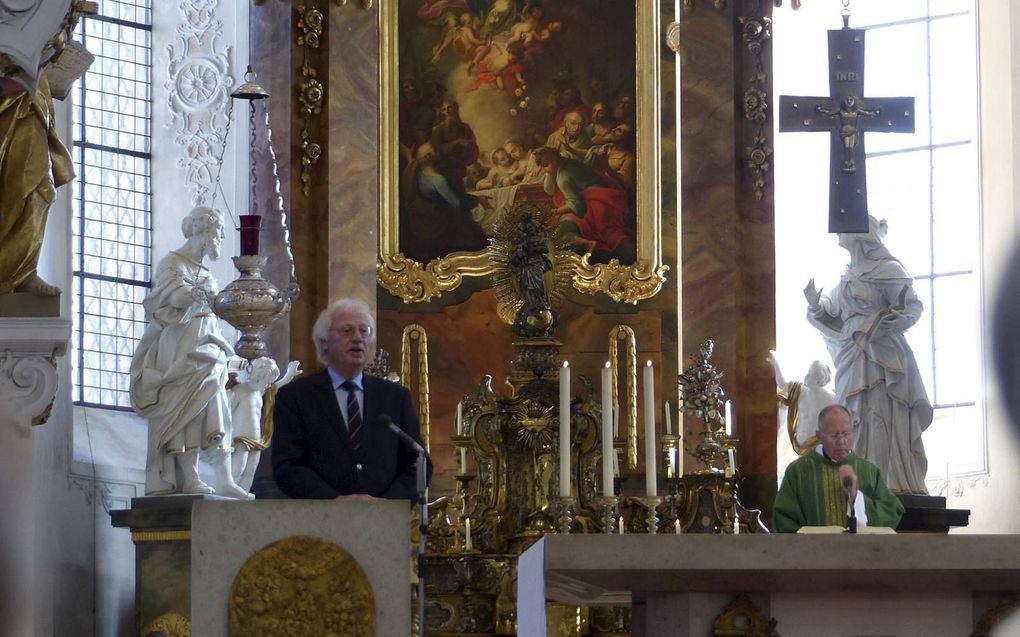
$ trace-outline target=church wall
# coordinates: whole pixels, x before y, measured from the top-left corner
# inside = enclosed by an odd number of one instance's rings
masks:
[[[740,439],[737,455],[738,468],[747,478],[740,490],[746,506],[770,510],[775,491],[776,452],[774,434],[776,414],[775,387],[765,356],[775,345],[775,277],[772,175],[765,165],[760,200],[755,196],[748,152],[755,146],[756,123],[744,113],[744,92],[756,89],[771,92],[771,82],[766,75],[760,86],[749,80],[759,63],[768,70],[771,60],[767,39],[760,58],[751,53],[742,37],[741,17],[754,23],[756,17],[745,6],[753,3],[729,3],[721,10],[701,1],[681,21],[681,173],[682,195],[681,252],[683,300],[682,328],[685,357],[693,354],[704,340],[714,339],[716,349],[711,361],[724,373],[722,385],[733,405],[736,437]],[[767,110],[762,121],[766,147],[770,145],[771,117]],[[685,431],[699,435],[704,425],[697,421],[685,422]]]

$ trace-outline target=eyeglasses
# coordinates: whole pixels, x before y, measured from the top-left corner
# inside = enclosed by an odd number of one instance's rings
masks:
[[[364,338],[372,337],[375,329],[369,325],[358,325],[348,324],[335,328],[331,328],[328,332],[332,335],[339,335],[345,338],[350,338],[357,334]]]
[[[821,431],[816,432],[822,436],[828,439],[837,441],[841,440],[845,441],[851,439],[853,435],[853,431],[845,432],[841,432],[833,434],[829,434]]]

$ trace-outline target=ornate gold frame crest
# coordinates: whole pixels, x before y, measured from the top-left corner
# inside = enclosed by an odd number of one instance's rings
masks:
[[[637,200],[637,256],[634,264],[624,265],[614,259],[608,263],[589,264],[587,256],[572,254],[570,258],[573,269],[572,286],[580,292],[590,294],[604,293],[617,302],[635,303],[653,296],[662,288],[668,268],[662,261],[661,222],[660,50],[661,39],[659,2],[633,0],[635,4],[635,37]],[[482,277],[494,273],[488,249],[475,252],[455,252],[423,264],[412,260],[399,251],[399,175],[397,170],[399,105],[398,100],[398,1],[379,5],[380,27],[380,195],[378,281],[381,286],[406,303],[428,302],[460,286],[464,277]]]

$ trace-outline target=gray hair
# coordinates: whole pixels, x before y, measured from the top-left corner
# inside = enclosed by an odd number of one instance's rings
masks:
[[[851,412],[846,406],[839,404],[830,404],[819,411],[818,418],[818,429],[822,429],[822,426],[825,422],[829,414],[835,411],[840,410],[846,413],[851,420],[851,424],[853,422],[853,418]]]
[[[328,343],[329,333],[334,315],[339,312],[347,310],[363,312],[368,318],[374,331],[376,326],[373,314],[368,304],[359,298],[344,297],[333,302],[319,314],[313,326],[312,336],[318,360],[327,365],[331,362],[328,359]]]
[[[183,236],[186,238],[201,234],[209,230],[216,229],[222,229],[224,225],[224,220],[222,212],[217,209],[204,206],[197,206],[191,210],[187,216],[182,220],[181,225]]]

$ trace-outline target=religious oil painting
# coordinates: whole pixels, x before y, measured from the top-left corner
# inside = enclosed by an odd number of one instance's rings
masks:
[[[575,287],[582,292],[607,294],[630,303],[656,294],[664,279],[659,236],[658,53],[658,2],[615,0],[398,0],[381,6],[382,172],[379,279],[382,285],[406,302],[425,302],[459,286],[464,276],[486,276],[493,271],[487,252],[498,219],[515,204],[525,202],[553,209],[551,231],[572,253]]]

